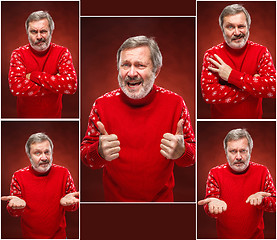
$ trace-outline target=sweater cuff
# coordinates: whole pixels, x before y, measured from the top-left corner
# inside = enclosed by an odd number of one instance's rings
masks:
[[[31,72],[30,76],[30,80],[38,85],[41,85],[41,81],[40,80],[41,76],[41,72],[37,71],[32,71],[34,72]]]
[[[236,86],[241,89],[243,88],[243,82],[242,84],[243,76],[244,74],[238,71],[233,69],[230,74],[228,79],[228,83],[232,84]]]
[[[7,210],[11,216],[16,217],[17,217],[21,216],[23,212],[25,209],[26,208],[20,209],[15,209],[11,208],[8,204],[7,206]]]
[[[98,147],[99,141],[97,141],[89,146],[88,153],[88,163],[89,167],[97,168],[101,168],[105,166],[104,165],[108,162],[103,158],[102,158],[98,151]]]
[[[190,145],[190,143],[185,142],[185,151],[183,155],[179,158],[175,160],[175,161],[178,166],[185,167],[193,165],[195,162],[195,154],[194,147],[193,149]]]

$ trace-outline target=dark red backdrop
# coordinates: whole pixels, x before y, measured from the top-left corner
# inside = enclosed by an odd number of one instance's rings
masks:
[[[132,4],[128,3],[124,3],[120,4],[119,2],[115,1],[109,1],[108,3],[104,1],[81,0],[81,15],[88,16],[88,15],[93,16],[154,16],[195,16],[195,6],[196,0],[187,0],[185,1],[181,0],[165,1],[153,0],[151,1],[143,0],[139,2],[133,2]]]
[[[28,166],[30,162],[25,152],[25,144],[31,134],[38,132],[44,132],[50,137],[53,142],[54,146],[53,163],[64,166],[71,172],[76,188],[79,189],[79,124],[77,121],[73,122],[55,121],[57,122],[20,122],[10,121],[8,122],[2,122],[1,139],[1,191],[2,195],[9,195],[9,188],[12,176],[15,171],[21,168]],[[20,218],[11,217],[6,210],[6,202],[2,202],[1,207],[1,229],[2,233],[1,238],[21,238],[20,222]],[[66,213],[67,225],[67,238],[79,238],[79,222],[78,224],[79,216],[78,211]]]
[[[160,239],[177,240],[196,240],[195,227],[195,204],[112,204],[86,204],[81,206],[81,240],[101,239],[105,240],[110,239],[131,240],[146,240],[151,239],[156,240]]]
[[[8,85],[8,77],[10,57],[13,50],[28,43],[28,40],[25,28],[25,22],[29,15],[32,11],[44,10],[48,11],[55,23],[55,29],[53,33],[52,42],[67,47],[72,54],[73,62],[78,77],[79,69],[79,4],[77,1],[73,2],[65,2],[67,1],[60,2],[50,1],[46,2],[42,1],[16,1],[14,2],[1,2],[2,11],[1,12],[2,36],[1,40],[2,44],[1,49],[1,80],[2,118],[7,118],[16,117],[16,97],[11,94]],[[62,117],[78,118],[79,114],[78,115],[79,108],[78,104],[79,94],[79,87],[74,95],[63,95],[63,106]]]
[[[195,19],[191,17],[165,18],[142,17],[144,18],[130,17],[125,18],[107,17],[103,18],[97,17],[85,18],[81,18],[82,58],[82,128],[81,136],[84,137],[87,126],[88,118],[92,105],[96,98],[118,87],[116,63],[116,53],[121,44],[129,37],[139,35],[153,36],[157,41],[163,56],[163,67],[156,81],[157,84],[179,94],[184,98],[190,113],[193,127],[195,118],[194,116],[195,80],[195,49],[194,45],[195,41]],[[81,170],[82,190],[82,201],[103,201],[102,170],[92,170],[82,164]],[[184,168],[175,167],[175,174],[176,178],[175,197],[176,201],[194,201],[194,167]]]
[[[201,94],[200,81],[204,52],[213,46],[224,41],[222,33],[218,23],[218,18],[224,7],[233,3],[235,2],[202,1],[197,2],[197,77],[198,81],[197,82],[198,86],[197,91],[198,96],[197,97],[198,118],[210,118],[210,105],[205,103]],[[255,2],[249,1],[241,1],[236,3],[241,3],[246,8],[250,15],[252,21],[250,29],[250,35],[249,40],[256,42],[268,48],[273,58],[276,68],[276,3],[273,1],[259,1]],[[264,113],[263,118],[275,118],[275,108],[276,104],[275,99],[263,99],[263,105]]]
[[[226,163],[226,159],[223,144],[223,140],[229,131],[236,128],[246,128],[253,140],[254,145],[251,157],[251,161],[253,161],[267,166],[275,182],[276,182],[276,125],[275,121],[265,122],[258,122],[254,121],[248,122],[231,122],[228,121],[224,122],[198,122],[197,127],[197,139],[198,149],[197,170],[198,200],[205,198],[205,185],[209,170],[213,167]],[[206,215],[202,206],[198,206],[197,210],[198,222],[197,224],[198,238],[216,238],[216,229],[214,220]],[[265,223],[265,238],[275,238],[275,226],[276,222],[274,213],[265,213],[264,217]]]

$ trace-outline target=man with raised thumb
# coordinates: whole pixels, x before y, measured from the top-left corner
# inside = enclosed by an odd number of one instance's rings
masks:
[[[162,63],[162,56],[155,39],[144,36],[136,36],[128,39],[122,44],[117,53],[118,80],[120,88],[98,98],[93,105],[89,118],[89,124],[81,145],[81,158],[84,164],[94,169],[103,168],[103,180],[104,192],[106,201],[148,202],[155,201],[169,202],[173,201],[173,189],[175,184],[173,170],[175,164],[185,167],[193,165],[195,161],[195,139],[188,110],[183,99],[179,95],[153,84],[161,69]]]

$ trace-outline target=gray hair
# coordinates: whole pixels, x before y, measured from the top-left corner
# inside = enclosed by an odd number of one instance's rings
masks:
[[[51,151],[53,154],[53,150],[54,146],[52,140],[44,133],[34,133],[36,134],[32,134],[27,141],[25,145],[25,151],[29,158],[30,158],[31,154],[30,156],[30,149],[32,144],[36,143],[40,143],[46,141],[48,141],[50,144]]]
[[[244,138],[246,138],[248,141],[248,145],[250,154],[251,154],[253,146],[253,141],[250,135],[246,129],[233,129],[227,134],[223,142],[225,152],[227,155],[227,144],[229,141],[238,140]]]
[[[148,46],[150,50],[152,63],[153,63],[153,72],[156,73],[156,72],[162,65],[162,55],[159,48],[157,43],[154,39],[153,37],[149,38],[145,36],[134,36],[136,37],[131,37],[126,40],[120,47],[117,52],[117,67],[119,70],[120,58],[121,52],[126,49],[130,49],[139,47],[144,46]]]
[[[250,29],[251,22],[251,18],[248,12],[242,5],[238,4],[231,4],[233,5],[229,5],[224,8],[219,17],[219,25],[223,32],[223,21],[225,16],[239,14],[237,13],[243,12],[245,14],[247,23],[248,29]]]
[[[43,19],[47,19],[49,24],[50,32],[51,35],[54,29],[54,22],[52,18],[48,12],[44,11],[37,11],[32,13],[31,13],[27,19],[25,23],[25,26],[27,34],[28,34],[29,22],[38,21]]]

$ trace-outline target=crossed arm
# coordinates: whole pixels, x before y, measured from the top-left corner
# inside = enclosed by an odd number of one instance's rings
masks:
[[[206,53],[204,57],[201,79],[201,87],[204,100],[208,103],[237,103],[243,101],[250,95],[257,97],[268,98],[276,98],[276,71],[270,53],[266,50],[259,61],[256,74],[252,75],[233,69],[228,65],[216,54]]]
[[[12,54],[10,63],[9,78],[9,85],[11,92],[14,96],[42,96],[50,92],[48,91],[63,94],[72,94],[76,92],[77,86],[77,76],[72,62],[72,58],[70,52],[66,49],[61,56],[57,67],[58,73],[54,75],[44,72],[35,71],[28,74],[22,55],[19,51],[15,50]]]

